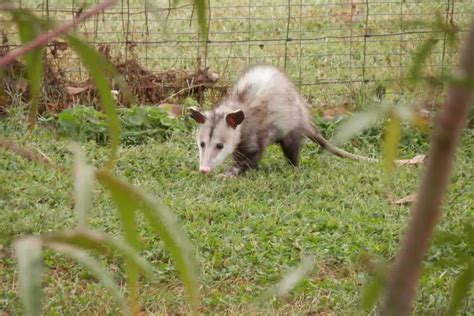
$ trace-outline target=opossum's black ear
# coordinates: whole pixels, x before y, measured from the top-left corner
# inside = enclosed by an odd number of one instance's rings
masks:
[[[189,109],[191,113],[191,116],[197,123],[202,124],[205,122],[206,118],[204,115],[195,108],[193,107],[192,107]]]
[[[231,127],[234,129],[240,124],[241,124],[244,119],[244,112],[241,110],[236,110],[238,111],[231,112],[226,115],[226,123]]]

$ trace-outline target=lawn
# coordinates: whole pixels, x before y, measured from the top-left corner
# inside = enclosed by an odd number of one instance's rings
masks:
[[[198,155],[193,133],[185,128],[167,133],[165,137],[148,137],[156,131],[139,130],[140,142],[133,142],[137,134],[129,133],[121,148],[115,173],[129,182],[162,199],[177,216],[194,245],[200,272],[202,314],[361,315],[359,306],[362,289],[372,278],[378,262],[383,266],[394,257],[408,219],[410,205],[399,205],[392,202],[415,192],[422,170],[421,166],[399,166],[390,182],[385,182],[381,165],[345,160],[322,152],[316,145],[308,143],[303,150],[299,169],[289,168],[278,146],[269,147],[258,170],[236,180],[198,173]],[[119,6],[79,27],[78,31],[90,42],[110,45],[114,57],[134,59],[153,74],[171,70],[196,70],[196,59],[207,53],[207,65],[220,76],[219,85],[230,82],[249,64],[264,62],[286,68],[289,75],[317,112],[363,109],[381,101],[413,103],[436,107],[443,102],[443,91],[422,85],[408,88],[402,80],[412,64],[414,53],[429,36],[436,11],[453,20],[463,39],[474,1],[369,1],[326,1],[300,1],[287,6],[288,0],[267,0],[249,7],[250,1],[213,1],[208,46],[199,44],[193,8],[187,4],[167,16],[168,1],[156,1],[158,11],[144,10],[144,1],[130,0],[129,16],[121,14],[128,9]],[[21,315],[22,307],[12,243],[19,236],[56,231],[73,227],[76,222],[73,206],[71,178],[0,149],[0,315]],[[474,221],[474,189],[473,182],[474,132],[472,128],[464,131],[442,217],[426,259],[414,311],[415,315],[442,315],[448,305],[453,283],[463,267],[462,260],[474,256],[472,236],[466,237],[466,227]],[[81,266],[57,254],[45,252],[43,282],[45,315],[118,314],[119,308],[107,291]],[[186,314],[188,310],[182,285],[170,256],[159,237],[139,218],[142,254],[154,266],[156,279],[141,281],[141,298],[146,314]],[[39,126],[32,134],[26,130],[24,105],[14,97],[7,116],[0,118],[0,135],[19,144],[39,150],[56,163],[71,166],[73,158],[67,147],[69,140],[59,135],[52,123],[57,117],[41,117]],[[119,220],[109,196],[97,185],[93,205],[89,213],[89,225],[114,236],[121,235]],[[458,48],[444,45],[446,38],[441,31],[432,35],[438,40],[423,69],[423,74],[437,76],[448,73],[455,62]],[[305,256],[314,256],[314,265],[310,273],[287,297],[280,299],[267,296],[269,290],[289,271],[299,265]],[[378,125],[356,137],[344,147],[348,151],[372,157],[381,157],[382,126]],[[73,80],[87,80],[85,69],[70,49],[49,58],[50,64]],[[68,0],[41,1],[25,0],[21,4],[42,15],[47,2],[50,6],[50,17],[60,22],[70,19],[75,2]],[[407,134],[400,146],[401,159],[427,152],[429,136],[405,127]],[[80,139],[90,164],[100,166],[107,158],[108,150],[99,136],[97,142]],[[126,288],[122,258],[95,253],[114,275],[124,292]],[[317,118],[324,134],[330,138],[339,122]],[[0,21],[11,44],[17,43],[16,31],[0,14]],[[471,296],[463,307],[462,315],[474,315],[474,301]],[[138,41],[137,47],[126,50],[125,40]],[[211,104],[214,94],[210,90],[205,101]]]
[[[139,145],[122,147],[116,173],[130,182],[161,198],[178,217],[195,246],[202,286],[202,313],[210,314],[357,314],[362,289],[373,274],[372,260],[388,261],[393,257],[409,215],[409,206],[392,204],[385,193],[390,190],[395,198],[402,198],[415,191],[422,168],[418,166],[399,167],[390,185],[385,184],[380,166],[372,164],[345,160],[323,153],[312,143],[304,147],[300,169],[288,168],[278,147],[271,147],[264,157],[259,171],[250,173],[240,179],[227,179],[199,174],[197,170],[197,152],[192,134],[183,131],[174,133],[168,141],[151,140]],[[18,293],[17,275],[11,246],[14,239],[25,234],[36,234],[68,228],[74,225],[71,178],[33,162],[29,162],[0,149],[0,313],[18,315],[22,309]],[[436,237],[426,259],[417,298],[415,314],[442,314],[448,303],[453,282],[461,268],[458,262],[463,256],[473,256],[473,249],[468,238],[461,239],[465,225],[474,221],[473,176],[474,131],[470,129],[464,132],[443,217],[436,231]],[[69,314],[117,314],[118,307],[101,285],[76,263],[47,251],[43,281],[45,313],[50,315]],[[157,277],[154,281],[142,280],[141,297],[147,314],[174,314],[187,312],[182,287],[170,258],[159,238],[140,220],[140,233],[144,257],[152,263]],[[13,109],[8,118],[3,118],[0,125],[1,135],[27,146],[37,148],[57,163],[72,165],[72,156],[66,148],[68,141],[60,137],[44,123],[32,134],[26,132],[23,113]],[[290,269],[298,265],[305,254],[315,256],[313,272],[284,299],[264,299],[264,294]],[[109,198],[97,187],[89,220],[90,226],[113,235],[120,235],[118,218]],[[361,154],[379,157],[380,128],[374,128],[349,143],[345,149]],[[409,136],[403,140],[400,156],[410,157],[427,149],[426,137],[408,129]],[[105,160],[108,149],[93,142],[82,143],[90,163],[98,166]],[[115,257],[100,257],[116,277],[117,283],[124,287],[122,259]],[[463,316],[474,313],[472,296],[464,307]],[[335,131],[331,128],[323,128],[328,137]]]

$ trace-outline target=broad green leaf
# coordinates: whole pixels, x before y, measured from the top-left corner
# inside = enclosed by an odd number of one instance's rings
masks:
[[[74,122],[75,120],[75,116],[72,110],[73,109],[64,109],[58,116],[58,120],[66,121],[70,122]]]
[[[121,131],[119,118],[117,112],[115,100],[111,92],[111,88],[106,75],[111,75],[115,72],[113,66],[100,54],[88,44],[81,40],[76,35],[66,34],[65,38],[69,45],[79,56],[81,60],[87,68],[90,73],[96,87],[98,91],[101,102],[107,115],[106,120],[111,141],[111,152],[106,166],[109,170],[113,168],[118,158],[118,153],[120,142],[120,135]]]
[[[50,243],[48,242],[69,244],[83,249],[104,251],[111,250],[115,250],[127,258],[127,260],[131,261],[147,276],[152,276],[153,272],[152,266],[131,246],[126,242],[113,238],[101,233],[87,229],[76,229],[62,232],[43,235],[41,238],[45,243]]]
[[[75,157],[74,178],[74,187],[75,213],[78,218],[78,222],[79,226],[87,226],[87,213],[91,206],[92,202],[92,194],[94,182],[94,167],[87,165],[85,155],[80,145],[74,143],[69,146],[69,149],[73,152]]]
[[[35,126],[41,94],[41,86],[44,68],[44,62],[43,58],[44,54],[44,48],[38,48],[33,50],[25,55],[26,65],[26,70],[30,88],[31,102],[28,117],[28,124],[29,128],[33,128]],[[31,13],[22,9],[11,10],[11,12],[13,19],[17,26],[22,44],[25,44],[30,42],[40,35],[42,30],[41,24],[35,19],[31,19]]]
[[[363,311],[367,312],[372,309],[377,302],[379,298],[383,291],[388,276],[389,270],[389,265],[385,262],[379,259],[367,257],[365,256],[360,258],[366,263],[364,265],[371,271],[373,271],[374,275],[370,281],[362,288],[360,303],[360,307]]]
[[[18,262],[18,273],[20,286],[20,290],[25,310],[25,315],[33,316],[34,315],[41,315],[41,309],[42,287],[41,283],[42,269],[42,243],[38,238],[32,237],[21,239],[15,242],[15,251]]]
[[[441,31],[445,33],[447,42],[448,45],[453,46],[457,44],[458,42],[458,35],[459,31],[458,27],[454,24],[450,23],[446,23],[445,17],[439,12],[439,11],[435,13],[435,21],[432,25],[432,30],[435,31]]]
[[[471,286],[474,280],[474,261],[471,260],[457,278],[454,284],[452,294],[451,300],[448,308],[447,315],[458,315],[458,312],[461,307],[463,302],[469,295],[471,290]]]
[[[371,310],[374,306],[383,290],[385,284],[386,278],[386,274],[379,271],[369,283],[364,287],[362,291],[361,306],[362,310],[367,311]]]
[[[83,250],[79,248],[66,244],[49,242],[47,245],[48,247],[73,259],[85,267],[93,276],[97,278],[102,285],[109,291],[119,305],[121,306],[123,314],[128,315],[132,315],[131,311],[127,304],[125,299],[119,288],[116,284],[114,280],[112,275],[100,265],[100,263]]]
[[[459,30],[457,26],[450,23],[446,23],[445,18],[438,12],[435,13],[435,22],[411,21],[404,21],[404,25],[410,28],[418,26],[422,26],[436,32],[443,32],[445,35],[446,43],[451,46],[455,46],[459,42],[458,36]],[[421,71],[423,66],[439,40],[433,36],[431,36],[418,48],[414,55],[413,61],[408,73],[409,80],[413,85],[421,76]],[[431,78],[432,83],[442,83],[443,78]]]
[[[346,120],[342,123],[340,127],[331,141],[338,145],[342,144],[346,142],[351,138],[361,132],[370,127],[390,109],[393,106],[387,103],[386,103],[382,103],[377,107],[375,107],[365,112],[361,112],[357,113]]]
[[[394,163],[398,153],[398,148],[401,138],[402,134],[402,130],[401,119],[396,115],[391,115],[388,120],[385,127],[385,131],[384,140],[382,144],[383,159],[382,162],[385,178],[387,183],[394,171],[395,167],[395,163]]]
[[[96,175],[97,179],[104,187],[110,191],[116,203],[123,203],[120,207],[125,208],[133,209],[137,208],[142,211],[145,217],[150,224],[157,232],[164,242],[165,246],[171,254],[181,278],[187,291],[192,305],[196,312],[199,301],[199,284],[196,269],[197,265],[195,261],[193,249],[192,245],[179,224],[175,216],[162,204],[139,189],[119,179],[106,170],[97,170]]]
[[[413,58],[412,65],[409,70],[408,77],[413,85],[421,76],[421,71],[424,64],[438,42],[439,40],[435,38],[431,37],[420,46],[415,53]]]

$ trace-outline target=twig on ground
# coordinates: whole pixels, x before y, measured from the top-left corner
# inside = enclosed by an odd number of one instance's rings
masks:
[[[0,138],[0,147],[21,157],[29,161],[35,161],[39,162],[44,165],[53,169],[55,169],[65,174],[70,173],[70,170],[64,166],[55,164],[45,155],[41,151],[29,149],[22,147],[15,143],[9,140],[4,138]]]
[[[158,103],[161,103],[167,100],[184,92],[191,90],[195,88],[202,87],[206,85],[205,83],[201,83],[203,84],[192,85],[188,87],[182,89],[159,101]]]

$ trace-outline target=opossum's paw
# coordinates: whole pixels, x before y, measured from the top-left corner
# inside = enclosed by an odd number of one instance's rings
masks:
[[[224,172],[226,173],[222,173],[216,176],[219,178],[230,179],[231,179],[239,177],[235,175],[228,172]]]
[[[237,178],[239,175],[241,171],[240,168],[234,167],[233,167],[230,169],[225,173],[220,175],[221,177],[228,178]]]

